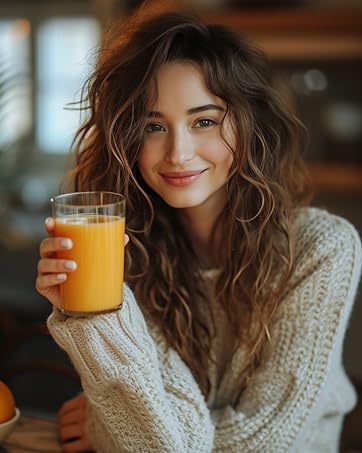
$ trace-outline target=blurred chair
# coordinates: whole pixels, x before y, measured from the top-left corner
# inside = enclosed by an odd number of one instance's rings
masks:
[[[80,379],[70,362],[67,356],[54,342],[48,332],[45,321],[23,322],[7,310],[0,309],[0,379],[6,381],[12,390],[16,400],[17,406],[29,413],[42,413],[46,415],[54,415],[64,401],[74,396],[81,391]]]

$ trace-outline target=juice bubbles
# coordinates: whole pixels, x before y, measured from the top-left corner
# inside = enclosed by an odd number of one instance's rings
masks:
[[[67,273],[67,279],[60,286],[63,312],[69,315],[87,315],[114,310],[121,306],[122,300],[122,290],[124,271],[125,203],[125,199],[122,195],[110,192],[96,191],[92,192],[78,192],[60,195],[52,199],[53,216],[55,220],[55,236],[69,238],[73,241],[73,247],[69,250],[62,250],[57,252],[57,258],[76,261],[77,267],[75,271]]]

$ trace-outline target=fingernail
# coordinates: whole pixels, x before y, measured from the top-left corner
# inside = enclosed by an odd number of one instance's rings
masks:
[[[48,225],[51,223],[52,219],[53,218],[49,217],[45,219],[45,223]]]
[[[71,261],[66,261],[64,265],[67,269],[71,270],[75,270],[77,266],[76,263],[77,262]]]
[[[57,276],[56,276],[58,280],[64,281],[66,278],[66,274],[57,274]]]
[[[61,242],[61,246],[64,248],[68,249],[72,248],[73,244],[71,240],[69,239],[62,239]]]

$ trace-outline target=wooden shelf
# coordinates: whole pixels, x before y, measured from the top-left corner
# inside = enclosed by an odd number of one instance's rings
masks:
[[[286,37],[282,36],[254,35],[252,38],[256,45],[264,50],[271,60],[286,60],[290,61],[305,60],[311,61],[312,60],[341,60],[362,59],[362,36],[341,36],[329,35],[317,36],[311,35],[305,36],[295,35]]]
[[[345,192],[362,194],[362,164],[331,163],[321,162],[309,162],[308,166],[310,173],[313,187],[316,192]]]
[[[239,10],[216,13],[206,13],[202,16],[209,22],[222,23],[240,30],[266,52],[269,57],[274,60],[286,59],[291,60],[308,59],[306,60],[321,59],[325,60],[336,59],[341,60],[362,58],[362,9],[326,9],[322,10],[306,9],[284,9],[280,10]]]
[[[277,9],[248,9],[226,10],[222,12],[203,13],[202,17],[209,22],[222,23],[242,30],[247,33],[274,33],[288,35],[292,32],[304,35],[308,33],[314,33],[320,35],[331,34],[355,34],[362,35],[362,8],[331,8],[319,9],[309,8]]]

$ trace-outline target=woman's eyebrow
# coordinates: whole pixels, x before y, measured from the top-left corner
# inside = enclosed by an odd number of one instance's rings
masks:
[[[205,105],[199,106],[188,109],[186,113],[189,115],[210,110],[216,110],[221,112],[225,112],[225,108],[215,104],[207,104]],[[155,117],[162,118],[163,116],[164,115],[160,112],[156,111],[151,111],[147,113],[147,117]]]
[[[202,106],[191,108],[188,111],[187,109],[187,114],[192,114],[201,112],[209,110],[215,110],[223,112],[225,112],[225,108],[215,104],[207,104]]]

